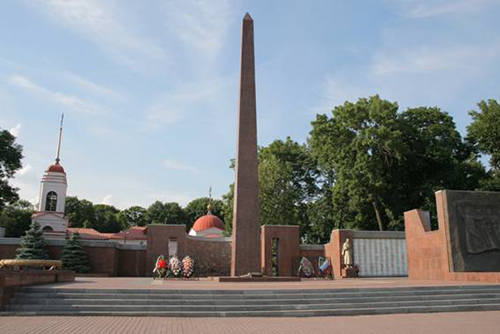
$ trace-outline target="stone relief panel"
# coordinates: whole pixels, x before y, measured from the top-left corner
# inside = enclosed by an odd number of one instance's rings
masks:
[[[489,251],[496,250],[500,250],[500,207],[496,207],[489,205],[474,205],[472,202],[458,203],[460,218],[466,226],[466,240],[467,250],[469,254],[480,254]]]
[[[466,271],[471,272],[476,271],[485,272],[492,271],[490,272],[500,271],[500,193],[486,192],[450,191],[446,189],[445,194],[445,205],[448,215],[448,220],[445,222],[448,226],[448,235],[451,264],[450,262],[451,270],[457,272]]]

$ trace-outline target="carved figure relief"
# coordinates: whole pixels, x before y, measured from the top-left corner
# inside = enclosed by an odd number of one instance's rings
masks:
[[[466,243],[468,254],[478,254],[494,250],[500,250],[500,208],[489,205],[478,206],[471,203],[466,202],[459,207],[459,211],[465,223],[466,229]]]

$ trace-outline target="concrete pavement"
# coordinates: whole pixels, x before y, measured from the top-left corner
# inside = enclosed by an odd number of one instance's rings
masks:
[[[416,334],[451,333],[455,334],[476,333],[498,333],[500,326],[500,310],[489,312],[476,312],[390,315],[345,317],[295,318],[166,318],[144,317],[0,317],[0,333],[18,334],[37,333],[63,334],[84,333],[92,334],[103,333],[131,334],[136,333],[167,333],[171,334],[184,333],[198,334],[207,333],[235,333],[239,334],[254,333],[265,334],[280,333],[294,334],[313,333],[336,333],[349,334],[372,333]]]

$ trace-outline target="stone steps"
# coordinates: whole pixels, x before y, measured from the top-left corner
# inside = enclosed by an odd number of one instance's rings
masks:
[[[91,305],[95,304],[106,305],[114,305],[118,303],[125,305],[164,305],[166,301],[171,300],[166,298],[156,299],[133,298],[124,299],[114,294],[115,298],[30,298],[17,296],[11,301],[11,305],[23,304],[40,305],[72,305],[76,304],[83,305]],[[327,298],[279,299],[248,299],[240,298],[238,299],[179,299],[174,302],[178,305],[203,305],[207,304],[220,305],[257,305],[273,303],[278,305],[295,304],[320,304],[339,303],[339,304],[352,302],[353,298]],[[354,299],[358,302],[411,301],[455,300],[474,298],[479,300],[484,299],[500,298],[500,293],[481,293],[479,294],[454,294],[438,295],[416,296],[397,296],[367,297],[361,296]]]
[[[18,304],[11,305],[9,309],[13,311],[67,311],[71,310],[92,311],[131,311],[136,310],[140,306],[141,311],[153,311],[157,312],[164,311],[231,311],[255,311],[298,310],[307,309],[311,310],[322,309],[364,308],[395,307],[432,306],[488,304],[500,304],[500,298],[492,298],[478,300],[474,299],[462,300],[418,301],[392,302],[378,302],[374,303],[358,302],[354,302],[342,304],[337,303],[329,304],[297,304],[275,305],[264,304],[258,305],[241,305],[237,306],[233,305],[135,305],[112,304],[82,305],[34,305]]]
[[[461,286],[394,288],[338,289],[312,290],[174,290],[88,289],[23,288],[15,297],[2,315],[81,315],[202,317],[279,317],[288,316],[292,317],[408,313],[500,310],[500,285],[484,285],[480,286]]]
[[[181,299],[202,300],[211,299],[215,300],[256,299],[299,299],[334,298],[338,297],[349,298],[364,296],[376,297],[375,296],[385,297],[389,295],[394,296],[432,296],[450,294],[456,295],[463,294],[483,294],[485,293],[496,294],[500,293],[500,288],[481,286],[481,289],[477,288],[468,290],[460,289],[452,289],[448,288],[440,290],[431,289],[427,290],[420,289],[412,290],[397,290],[389,289],[385,290],[381,289],[372,291],[369,289],[364,289],[351,292],[320,290],[305,291],[289,290],[249,290],[245,291],[235,290],[220,291],[212,293],[190,290],[180,291],[174,290],[170,291],[160,290],[102,290],[94,289],[90,290],[58,289],[36,289],[30,290],[24,289],[17,296],[22,297],[39,298],[43,299],[50,298],[69,298],[73,299],[100,298],[104,299],[108,298],[113,299],[117,297],[148,299]]]

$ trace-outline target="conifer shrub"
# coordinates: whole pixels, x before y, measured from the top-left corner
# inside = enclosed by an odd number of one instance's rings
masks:
[[[66,244],[62,252],[61,257],[64,269],[73,270],[77,273],[87,273],[90,269],[90,265],[89,260],[85,251],[83,247],[79,241],[80,240],[80,236],[78,232],[72,234],[69,240],[67,240]]]
[[[19,247],[16,252],[16,259],[41,260],[48,259],[45,240],[44,240],[42,231],[39,224],[37,222],[33,221],[30,226],[30,228],[22,239]]]

